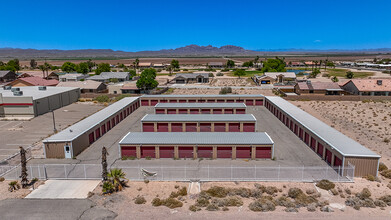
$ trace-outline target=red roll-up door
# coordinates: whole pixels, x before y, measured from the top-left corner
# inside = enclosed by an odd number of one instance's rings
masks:
[[[183,99],[179,100],[179,103],[186,103],[188,101],[186,100],[181,100]]]
[[[255,103],[255,105],[259,106],[263,106],[263,100],[256,100]]]
[[[205,102],[210,103],[215,103],[217,101],[213,100],[208,100]]]
[[[124,120],[123,119],[123,112],[121,112],[120,115],[120,121]]]
[[[213,156],[213,147],[198,147],[197,156],[199,158],[212,158]]]
[[[236,109],[236,114],[245,114],[245,109]]]
[[[318,144],[317,154],[322,157],[323,157],[323,145],[319,143]]]
[[[112,126],[113,128],[116,124],[115,123],[115,118],[114,118],[111,120],[112,124],[111,122]]]
[[[225,100],[219,99],[218,98],[217,103],[225,103]]]
[[[302,141],[303,139],[303,132],[302,128],[299,128],[299,137]]]
[[[326,158],[325,158],[328,164],[331,164],[332,156],[331,150],[330,152],[326,147]]]
[[[200,123],[200,132],[211,132],[211,123]]]
[[[160,103],[167,103],[169,101],[165,100],[160,100]]]
[[[186,123],[186,132],[197,132],[197,123]]]
[[[233,109],[224,109],[224,114],[233,114]]]
[[[188,112],[188,110],[186,109],[180,109],[178,110],[179,114],[187,114]]]
[[[305,133],[305,142],[308,146],[309,144],[309,134],[307,133]]]
[[[149,106],[149,100],[141,100],[141,105],[144,106]]]
[[[150,101],[151,105],[151,106],[155,106],[158,102],[158,100],[152,100]]]
[[[201,109],[201,114],[210,114],[211,110],[209,109]]]
[[[190,109],[190,114],[199,114],[199,109]]]
[[[226,124],[224,123],[215,123],[214,126],[214,132],[226,132]]]
[[[100,128],[99,128],[95,130],[95,138],[98,139],[101,137],[100,130]]]
[[[240,123],[229,123],[229,132],[240,132]]]
[[[217,158],[232,158],[232,147],[217,147]]]
[[[195,103],[197,101],[195,100],[188,100],[189,103]]]
[[[293,131],[294,130],[293,121],[291,119],[290,124],[290,130]]]
[[[245,102],[247,106],[251,106],[255,104],[252,103],[254,103],[253,100],[246,100],[246,102]]]
[[[165,109],[156,109],[156,114],[165,114]]]
[[[110,120],[106,123],[107,131],[109,131],[111,129]]]
[[[94,132],[93,132],[89,134],[89,144],[91,144],[95,141],[94,136]]]
[[[193,158],[193,147],[178,147],[179,158]]]
[[[295,126],[294,132],[297,136],[298,134],[298,125],[296,123]]]
[[[251,147],[236,147],[236,158],[251,158]]]
[[[175,109],[167,109],[167,114],[178,114],[176,112],[178,111]]]
[[[101,127],[102,134],[103,136],[106,132],[106,126],[104,123]]]
[[[177,100],[169,100],[169,103],[177,103]]]
[[[124,156],[131,157],[129,156],[137,157],[137,153],[136,148],[135,146],[121,146],[121,156],[124,157]]]
[[[151,146],[153,147],[145,146],[141,146],[141,158],[149,157],[154,158],[156,158],[155,153],[155,147]]]
[[[183,127],[182,123],[171,123],[171,131],[174,132],[183,132]]]
[[[334,157],[334,166],[339,167],[337,166],[342,166],[342,161],[339,157],[335,156]]]
[[[235,102],[238,103],[244,103],[244,100],[237,99]]]
[[[160,158],[174,158],[174,147],[159,147],[159,152]]]
[[[315,140],[312,136],[311,138],[311,143],[310,147],[315,151],[316,143],[316,138]]]
[[[168,123],[157,123],[157,131],[160,132],[168,132]]]
[[[234,103],[235,101],[236,100],[229,99],[225,101],[228,103]]]
[[[256,150],[256,158],[265,158],[270,159],[272,154],[272,151],[270,147],[257,147]]]
[[[120,122],[119,117],[119,115],[116,115],[116,124],[118,124]]]
[[[154,123],[143,123],[143,132],[154,132]]]
[[[222,109],[213,109],[213,114],[222,114]]]
[[[199,100],[198,99],[198,103],[205,103],[207,101],[205,100],[201,100],[203,99]]]
[[[243,132],[255,132],[255,123],[243,123]]]

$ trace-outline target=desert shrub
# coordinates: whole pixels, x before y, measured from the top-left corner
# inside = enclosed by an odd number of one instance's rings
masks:
[[[220,94],[227,94],[232,93],[232,88],[230,87],[225,87],[221,88],[221,89],[219,93]]]
[[[335,196],[339,194],[338,191],[334,188],[335,189],[331,189],[330,192],[333,193],[331,194]]]
[[[379,165],[379,169],[377,170],[382,171],[388,170],[388,167],[382,162],[380,162]]]
[[[268,186],[268,188],[267,186],[264,192],[270,195],[274,195],[273,194],[278,192],[278,189],[276,187],[272,186]]]
[[[288,192],[288,196],[295,199],[298,195],[303,194],[303,191],[301,189],[297,188],[290,188]]]
[[[297,207],[305,207],[309,204],[313,203],[317,203],[318,202],[317,199],[312,196],[308,196],[303,193],[301,194],[299,194],[295,199],[296,208]]]
[[[334,188],[335,186],[336,185],[332,182],[328,180],[324,179],[320,181],[315,185],[318,187],[325,190],[329,190]]]
[[[388,206],[391,206],[391,195],[386,195],[379,198],[379,200],[381,200],[385,202]]]
[[[214,77],[214,74],[213,73],[209,73],[209,77]]]
[[[130,97],[132,95],[126,94],[120,94],[119,96],[115,97],[115,101],[118,101],[126,97]]]
[[[387,206],[387,202],[386,204],[383,200],[381,200],[378,199],[374,201],[374,204],[378,207],[386,207]]]
[[[232,196],[236,195],[240,196],[244,198],[249,198],[251,195],[251,191],[250,189],[241,187],[242,188],[237,188],[229,189],[228,191],[228,195]]]
[[[223,207],[222,210],[225,211],[229,211],[229,208],[227,207]]]
[[[215,211],[219,210],[219,207],[217,205],[213,204],[209,204],[206,208],[206,210],[211,211]]]
[[[310,195],[315,193],[315,190],[313,189],[307,189],[306,192],[306,194]]]
[[[275,209],[275,204],[274,202],[268,199],[257,199],[249,204],[249,209],[256,212],[261,212],[274,211]]]
[[[166,198],[168,199],[164,199],[162,205],[163,205],[171,209],[179,207],[182,207],[183,205],[184,204],[180,201],[176,199],[172,198]]]
[[[375,181],[376,179],[374,176],[369,174],[370,175],[365,176],[364,178],[368,180],[369,181]]]
[[[356,194],[356,198],[357,197],[362,200],[366,199],[371,197],[371,193],[369,189],[368,188],[364,188],[361,192]]]
[[[252,189],[251,192],[251,197],[256,198],[260,198],[262,196],[263,192],[262,190],[258,189]]]
[[[153,159],[149,156],[146,156],[145,158],[146,160],[150,160]]]
[[[307,211],[312,212],[316,211],[317,205],[316,203],[312,203],[307,206]]]
[[[110,98],[106,95],[101,95],[97,97],[93,100],[101,103],[108,102],[110,101]]]
[[[266,189],[266,187],[264,185],[257,183],[255,183],[254,186],[255,188],[261,190],[263,193]]]
[[[159,198],[154,198],[151,203],[152,203],[153,206],[161,206],[163,203],[161,199]]]
[[[202,209],[200,208],[195,205],[191,205],[189,208],[189,210],[193,212],[199,211]]]
[[[196,201],[195,205],[199,207],[207,207],[210,203],[208,199],[204,198],[198,198]]]
[[[293,207],[290,207],[283,210],[286,212],[298,212],[298,209]]]
[[[212,204],[214,204],[218,206],[218,207],[233,206],[238,206],[238,207],[243,205],[243,202],[239,197],[235,196],[229,196],[231,197],[223,198],[217,198],[212,200]]]
[[[147,184],[150,182],[148,179],[144,179],[144,183]]]
[[[176,192],[171,192],[170,197],[171,198],[177,198],[179,196],[186,196],[187,194],[187,188],[185,187],[183,187]]]
[[[221,72],[220,72],[215,75],[217,76],[223,76],[225,75]],[[229,71],[224,71],[226,72],[230,71],[228,70]]]
[[[145,204],[146,202],[145,198],[141,196],[137,196],[135,199],[135,204]]]
[[[345,189],[346,194],[351,195],[351,190],[348,188]]]
[[[222,198],[227,196],[228,192],[228,190],[223,187],[215,186],[212,187],[205,191],[208,194],[213,197],[215,197]]]
[[[386,178],[391,179],[391,170],[385,170],[380,173],[380,174]]]
[[[282,196],[276,199],[276,204],[280,206],[287,207],[287,208],[290,207],[295,207],[295,205],[293,201],[289,198],[285,196]]]
[[[0,182],[2,182],[6,179],[4,177],[0,177]]]

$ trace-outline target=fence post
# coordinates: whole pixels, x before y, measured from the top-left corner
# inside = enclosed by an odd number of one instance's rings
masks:
[[[66,180],[68,177],[67,178],[66,168],[66,164],[64,164],[64,173]]]
[[[84,165],[84,176],[86,180],[87,178],[86,169],[86,165],[84,163],[83,167]]]
[[[44,165],[44,172],[45,178],[47,181],[48,177],[47,174],[46,165],[44,163],[43,167]]]

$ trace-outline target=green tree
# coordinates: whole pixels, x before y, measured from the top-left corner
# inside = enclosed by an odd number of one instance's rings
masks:
[[[236,69],[233,73],[234,75],[239,77],[240,79],[241,76],[245,76],[246,74],[245,70],[241,69]]]
[[[133,65],[135,72],[138,68],[139,62],[139,60],[137,57],[133,63]]]
[[[354,78],[354,73],[351,71],[347,71],[346,74],[346,78],[350,79]]]
[[[35,69],[37,66],[37,62],[33,59],[31,59],[30,63],[30,67],[33,69]]]
[[[87,63],[89,71],[90,72],[92,72],[92,68],[96,66],[97,65],[93,62],[92,61],[90,58],[86,63]]]
[[[102,73],[103,72],[110,72],[110,64],[106,63],[101,63],[99,64],[98,65],[96,71],[95,69],[95,74],[98,75]]]
[[[319,73],[320,75],[320,70],[315,68],[310,74],[310,78],[316,78]]]
[[[179,69],[180,68],[179,63],[179,61],[174,59],[171,61],[171,65],[173,69]]]
[[[115,191],[122,191],[123,187],[127,186],[126,185],[125,180],[126,179],[125,176],[126,176],[122,169],[114,168],[115,169],[111,169],[107,176],[110,180],[110,181],[113,185],[115,189]]]
[[[148,68],[150,69],[146,69],[141,73],[140,77],[136,83],[136,85],[139,89],[148,90],[156,88],[158,86],[158,82],[155,80],[156,76],[156,70],[152,68]]]
[[[172,74],[173,69],[171,65],[170,65],[166,67],[166,69],[169,73],[169,76],[173,75]]]
[[[38,67],[43,73],[43,78],[45,78],[45,73],[46,69],[45,65],[39,65]]]
[[[243,67],[253,67],[254,65],[253,61],[251,60],[252,61],[247,61],[242,64]]]
[[[77,65],[71,62],[65,62],[62,66],[62,68],[61,66],[62,71],[70,73],[68,72],[75,72],[77,67]]]
[[[78,73],[87,74],[89,71],[89,67],[87,62],[82,62],[78,64],[76,68],[76,70]]]
[[[335,76],[334,76],[330,79],[334,82],[339,82],[339,79]]]
[[[262,67],[261,72],[286,72],[285,65],[286,67],[284,60],[277,57],[274,59],[267,59],[263,64],[263,69]]]
[[[8,70],[12,71],[17,72],[21,69],[19,62],[19,60],[17,59],[11,59],[13,60],[9,60],[5,66],[4,65],[2,69],[1,67],[1,70]]]
[[[129,70],[129,74],[131,78],[135,77],[137,75],[135,70]]]
[[[235,67],[235,64],[233,60],[227,60],[226,66],[227,68],[231,68]]]

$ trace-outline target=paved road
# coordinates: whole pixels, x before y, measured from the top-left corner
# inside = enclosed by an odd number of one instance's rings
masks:
[[[115,219],[116,214],[110,211],[101,208],[98,210],[93,211],[95,204],[91,201],[87,199],[74,199],[70,200],[66,199],[9,199],[0,201],[0,211],[2,220],[13,220],[17,219],[34,220],[50,219],[53,220],[64,220],[87,219]]]

